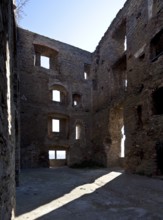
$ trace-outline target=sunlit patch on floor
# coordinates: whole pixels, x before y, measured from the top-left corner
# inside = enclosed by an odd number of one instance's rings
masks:
[[[102,187],[122,174],[121,172],[115,172],[113,171],[96,179],[93,183],[81,185],[72,190],[70,193],[66,194],[59,198],[54,200],[47,204],[41,206],[29,212],[19,216],[15,219],[19,220],[28,219],[30,215],[30,220],[34,220],[47,214],[73,201],[87,194],[90,194],[94,192],[98,189]]]

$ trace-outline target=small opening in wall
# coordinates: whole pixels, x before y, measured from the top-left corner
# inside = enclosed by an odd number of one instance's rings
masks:
[[[60,120],[56,119],[52,119],[52,132],[60,132]]]
[[[76,100],[75,99],[73,103],[75,107],[76,105],[77,107],[77,103],[78,104]]]
[[[124,126],[122,126],[121,131],[121,146],[120,157],[123,158],[125,157],[125,141],[126,137],[124,131]]]
[[[151,48],[151,60],[152,62],[156,61],[159,57],[163,55],[163,28],[159,33],[155,35],[155,36],[151,41],[151,46],[150,44]]]
[[[56,159],[66,159],[66,151],[64,150],[57,150],[56,153]]]
[[[127,79],[125,79],[124,83],[125,89],[126,92],[127,90],[127,86],[128,82]]]
[[[55,150],[49,150],[48,155],[49,153],[49,159],[51,160],[52,159],[56,159],[55,152]]]
[[[56,90],[52,90],[52,101],[60,102],[61,100],[61,96],[60,91]]]
[[[88,75],[87,72],[84,72],[84,79],[87,80],[88,79]]]
[[[81,106],[81,95],[79,94],[73,94],[73,106]]]
[[[77,124],[75,128],[75,139],[78,140],[80,139],[81,135],[81,125]]]
[[[127,36],[125,34],[124,43],[124,51],[128,50],[127,49]]]
[[[153,108],[154,106],[153,111],[153,112],[155,115],[159,115],[163,114],[163,100],[162,102],[163,94],[163,87],[160,88],[153,92],[152,96],[153,100]]]
[[[47,69],[50,69],[50,58],[46,56],[42,56],[41,54],[40,59],[40,63],[41,67],[43,67]]]

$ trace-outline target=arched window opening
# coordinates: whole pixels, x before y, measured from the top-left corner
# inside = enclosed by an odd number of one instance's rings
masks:
[[[58,90],[52,90],[52,101],[61,102],[61,92]]]

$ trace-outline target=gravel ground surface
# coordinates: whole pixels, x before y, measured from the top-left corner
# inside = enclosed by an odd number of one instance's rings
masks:
[[[17,188],[17,201],[16,220],[33,220],[37,219],[42,220],[117,220],[134,220],[138,219],[147,220],[163,220],[163,180],[159,179],[123,173],[123,171],[117,169],[113,170],[105,169],[71,169],[67,167],[61,167],[63,168],[39,169],[22,170],[20,187]]]

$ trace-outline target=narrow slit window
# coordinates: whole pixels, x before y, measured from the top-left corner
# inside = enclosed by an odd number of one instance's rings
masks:
[[[76,125],[75,130],[75,139],[78,140],[81,138],[81,126],[80,125]]]
[[[120,157],[123,158],[125,157],[125,141],[126,137],[124,131],[124,126],[122,126],[121,131],[121,144]]]
[[[60,91],[56,90],[52,90],[52,101],[60,102],[61,100],[61,96]]]
[[[52,119],[52,132],[60,132],[60,121],[57,119]]]
[[[41,60],[40,64],[42,68],[43,67],[47,69],[50,69],[50,58],[45,56],[40,56],[40,62]]]
[[[124,51],[128,50],[127,49],[127,38],[125,34],[124,43]]]
[[[87,80],[88,79],[88,75],[87,72],[84,72],[84,79]]]

